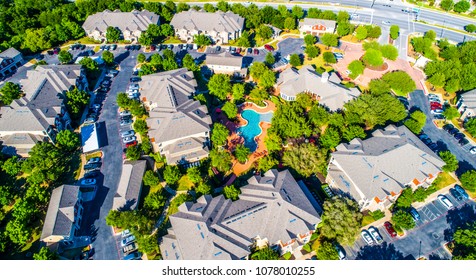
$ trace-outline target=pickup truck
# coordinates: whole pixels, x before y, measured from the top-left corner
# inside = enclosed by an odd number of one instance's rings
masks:
[[[137,250],[138,248],[137,243],[135,242],[133,243],[132,243],[128,245],[123,247],[123,251],[124,255],[126,255]]]

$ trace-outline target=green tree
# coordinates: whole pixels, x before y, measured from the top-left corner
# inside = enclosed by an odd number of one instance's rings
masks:
[[[435,90],[435,87],[442,88],[445,84],[446,79],[444,74],[442,73],[435,73],[435,74],[428,79],[428,80],[432,85],[433,86],[432,90]]]
[[[279,254],[275,251],[268,247],[266,247],[264,248],[256,251],[251,255],[251,259],[254,260],[278,260],[279,258]]]
[[[273,33],[273,31],[271,27],[266,25],[260,25],[256,30],[256,34],[263,39],[266,40],[272,37]]]
[[[274,85],[276,81],[276,77],[274,72],[272,70],[268,69],[265,71],[264,71],[259,79],[258,85],[263,88],[265,89],[269,89],[270,88]],[[250,97],[253,93],[253,90],[250,94]]]
[[[89,57],[84,57],[84,58],[80,60],[79,64],[83,66],[86,70],[87,74],[89,77],[97,72],[99,69],[98,63],[91,58]]]
[[[291,54],[290,59],[290,64],[294,67],[296,67],[302,65],[302,61],[299,55],[297,54]]]
[[[149,24],[147,28],[146,33],[150,36],[154,38],[159,37],[161,34],[161,29],[159,25],[155,24]],[[185,4],[184,2],[183,4]]]
[[[443,0],[440,2],[440,6],[443,10],[448,11],[452,10],[454,6],[454,4],[453,0]]]
[[[201,175],[200,170],[198,167],[192,167],[188,169],[187,170],[187,174],[190,180],[191,181],[195,184],[196,184],[202,181],[203,179]]]
[[[351,125],[347,127],[346,127],[343,132],[342,135],[343,137],[346,141],[350,141],[355,138],[359,138],[364,139],[366,136],[366,134],[364,130],[361,126],[357,125]]]
[[[381,51],[383,57],[395,61],[398,56],[398,52],[397,48],[392,45],[388,44],[380,47],[380,51]]]
[[[212,42],[210,38],[207,36],[203,34],[199,34],[194,36],[194,43],[198,45],[199,47],[211,45]]]
[[[244,31],[240,37],[236,42],[237,45],[241,47],[251,47],[250,35],[248,31]]]
[[[398,207],[400,209],[406,209],[410,208],[413,201],[413,192],[411,188],[405,188],[401,193],[398,198],[396,202],[396,207]]]
[[[382,54],[380,50],[370,49],[368,49],[365,53],[362,59],[367,66],[376,67],[382,66],[384,62]]]
[[[113,65],[114,63],[114,54],[111,52],[107,50],[105,50],[104,52],[103,50],[102,57],[103,61],[108,65]]]
[[[440,151],[439,154],[440,158],[445,162],[445,165],[442,167],[443,171],[449,172],[453,172],[457,170],[458,168],[459,162],[454,154],[453,154],[449,151]]]
[[[212,131],[211,140],[215,148],[218,146],[222,146],[226,143],[228,135],[229,135],[229,131],[227,127],[220,123],[215,123],[214,122]]]
[[[339,11],[337,15],[337,21],[338,23],[347,22],[349,21],[350,17],[349,13],[345,11]]]
[[[222,172],[228,172],[231,168],[232,166],[231,161],[232,163],[232,158],[229,152],[227,151],[222,151],[212,150],[210,153],[211,164],[212,166],[218,168],[216,169]]]
[[[474,24],[469,24],[464,27],[464,28],[467,32],[472,33],[476,32],[476,25]]]
[[[377,25],[370,25],[366,26],[368,33],[367,32],[367,37],[374,38],[379,38],[381,34],[381,27]]]
[[[72,131],[66,129],[59,132],[56,137],[56,143],[58,147],[62,150],[69,152],[71,152],[77,150],[80,146],[80,142],[79,135],[76,133]]]
[[[212,190],[210,185],[204,182],[200,182],[196,188],[195,190],[199,193],[204,195],[206,194],[210,194]]]
[[[240,102],[244,97],[245,93],[245,88],[244,84],[241,83],[237,83],[232,86],[232,93],[233,101],[236,103]]]
[[[339,260],[339,256],[336,248],[332,243],[328,241],[323,241],[317,249],[316,252],[316,256],[318,260]]]
[[[329,239],[334,239],[341,244],[346,245],[352,245],[356,239],[357,235],[360,230],[362,218],[363,217],[359,210],[357,203],[350,199],[336,196],[325,201],[323,205],[323,209],[324,211],[321,217],[322,219],[320,227],[321,231],[321,235]]]
[[[166,198],[163,194],[163,192],[159,190],[160,191],[152,192],[154,193],[150,193],[145,197],[144,204],[144,208],[148,210],[153,211],[161,210],[165,205],[167,199]],[[150,185],[153,186],[158,185],[158,183],[154,185]],[[154,182],[149,182],[152,183]]]
[[[6,173],[12,177],[18,175],[21,171],[21,162],[19,161],[17,156],[13,156],[5,161],[0,167]]]
[[[326,150],[317,148],[314,144],[307,143],[293,146],[289,149],[285,150],[283,157],[283,163],[288,166],[292,168],[297,172],[303,176],[308,177],[316,173],[325,173],[327,166],[327,158]]]
[[[229,11],[231,7],[230,6],[227,2],[223,1],[219,1],[217,4],[217,9],[221,11],[225,12]]]
[[[338,38],[336,34],[326,33],[320,38],[322,44],[326,45],[328,50],[330,46],[335,47],[338,45]]]
[[[148,126],[145,120],[139,119],[138,119],[133,123],[133,127],[134,129],[137,133],[142,134],[146,133],[148,130]]]
[[[413,197],[414,201],[420,202],[424,202],[425,200],[429,195],[425,188],[421,187],[418,187],[413,193]]]
[[[302,7],[295,5],[292,9],[292,15],[298,19],[302,19],[304,16],[304,9],[303,11]]]
[[[308,58],[308,60],[311,60],[319,55],[320,51],[320,49],[314,45],[308,45],[305,50],[305,52]]]
[[[239,144],[235,147],[234,154],[235,158],[241,163],[243,164],[247,161],[250,154],[251,154],[250,149],[243,145],[244,144]]]
[[[146,61],[146,57],[143,53],[139,53],[137,56],[137,62],[140,63],[144,63]]]
[[[106,32],[106,40],[109,42],[118,42],[120,38],[121,34],[120,30],[115,27],[111,26],[108,26]]]
[[[459,179],[460,179],[462,186],[466,189],[472,192],[476,191],[476,171],[474,170],[469,170],[461,175]]]
[[[396,40],[399,36],[399,26],[397,25],[392,25],[390,28],[390,35],[391,39]]]
[[[274,55],[270,52],[268,52],[265,57],[265,62],[266,64],[271,66],[272,65],[275,63],[275,59]]]
[[[434,42],[436,38],[436,33],[435,31],[430,29],[426,32],[425,33],[424,38],[430,40],[432,42]]]
[[[223,189],[223,195],[224,195],[226,199],[230,199],[233,201],[235,201],[239,199],[239,194],[242,192],[233,185],[229,185],[231,186],[225,186]]]
[[[238,114],[238,109],[236,105],[233,102],[227,101],[223,106],[221,109],[229,119],[236,119],[236,118]]]
[[[341,139],[340,133],[339,133],[338,129],[335,128],[331,126],[329,126],[326,130],[325,132],[319,139],[321,146],[327,149],[333,149],[340,143]]]
[[[471,118],[464,124],[465,130],[470,133],[473,137],[476,137],[476,118]]]
[[[283,24],[284,29],[289,30],[287,31],[292,30],[296,28],[296,20],[294,18],[290,17],[289,17],[284,20],[284,26]]]
[[[142,32],[142,33],[138,39],[139,44],[147,46],[150,46],[153,42],[153,37],[147,32]]]
[[[444,115],[446,119],[451,120],[460,116],[460,114],[457,108],[449,106],[447,106],[444,110],[443,115]]]
[[[20,245],[24,245],[31,237],[31,230],[25,222],[21,221],[18,219],[11,219],[7,224],[5,230],[5,235],[7,235],[13,243]]]
[[[416,89],[416,85],[415,83],[408,73],[399,70],[397,71],[389,72],[385,74],[382,76],[382,80],[388,83],[392,89],[401,94],[405,95],[415,90]]]
[[[369,84],[369,90],[371,94],[376,95],[381,95],[386,93],[390,93],[390,85],[381,79],[373,79]]]
[[[163,177],[164,175],[164,179],[168,185],[173,185],[178,182],[181,176],[181,173],[179,169],[176,165],[167,165],[164,170]]]
[[[198,72],[200,69],[200,68],[195,62],[192,56],[188,53],[183,57],[182,61],[183,67],[185,67],[189,70],[194,72]]]
[[[72,61],[73,57],[73,55],[69,52],[65,50],[61,50],[58,54],[58,58],[59,60],[62,64],[66,64]]]
[[[164,23],[160,25],[160,34],[165,37],[169,37],[174,35],[174,31],[173,27],[170,24]]]
[[[33,254],[33,259],[36,260],[57,260],[59,259],[59,255],[55,252],[49,251],[51,250],[47,247],[42,247],[38,253]]]
[[[347,21],[343,21],[345,22],[339,22],[337,28],[337,33],[340,37],[345,36],[354,32],[354,25]]]
[[[404,123],[407,128],[411,131],[416,134],[419,134],[423,128],[426,122],[426,114],[419,110],[415,110],[417,111],[412,112],[409,119],[407,119]]]
[[[215,7],[211,4],[210,3],[206,3],[205,5],[204,3],[203,9],[208,12],[210,13],[214,13],[216,11]]]
[[[469,10],[471,6],[469,2],[464,0],[457,2],[454,6],[453,10],[458,13],[464,13]]]
[[[403,210],[399,210],[394,213],[393,214],[391,219],[393,222],[394,226],[396,230],[406,229],[410,229],[414,228],[416,224],[411,215],[407,212]]]
[[[265,172],[273,168],[279,164],[278,160],[273,157],[274,156],[268,155],[264,157],[263,157],[258,160],[257,170],[263,172]]]
[[[361,25],[357,27],[355,31],[356,33],[356,38],[360,41],[366,39],[368,35],[368,32],[366,27],[362,25]]]
[[[364,72],[365,68],[364,64],[359,60],[354,60],[348,65],[348,69],[350,72],[349,77],[353,79],[355,79],[359,76]]]
[[[458,228],[455,232],[453,236],[454,244],[454,249],[452,253],[454,260],[476,260],[476,222],[474,222],[469,224],[462,228]]]
[[[141,155],[141,149],[139,145],[134,145],[136,146],[131,146],[126,149],[126,156],[128,160],[134,161],[139,159]]]
[[[265,144],[268,151],[280,151],[282,148],[282,141],[280,137],[276,134],[269,131],[265,139]]]
[[[314,45],[316,43],[317,39],[315,36],[308,34],[304,36],[304,40],[306,47],[310,45]]]
[[[210,79],[208,83],[208,88],[211,94],[215,96],[219,99],[221,100],[225,100],[228,95],[231,91],[231,89],[230,76],[229,76],[225,74],[214,74]]]
[[[337,62],[335,57],[333,53],[331,52],[324,52],[323,55],[323,59],[326,63],[326,65],[333,64]]]
[[[144,185],[149,186],[157,186],[160,182],[158,175],[153,171],[151,170],[147,170],[144,175],[143,177],[143,181]]]
[[[76,87],[73,88],[65,93],[67,102],[66,103],[68,110],[71,114],[73,118],[79,118],[81,114],[84,109],[89,103],[90,96],[86,91],[80,90]]]
[[[22,93],[20,86],[20,85],[10,82],[6,82],[4,86],[0,89],[1,98],[2,102],[6,105],[10,105],[13,101],[13,100],[17,99],[21,97]]]

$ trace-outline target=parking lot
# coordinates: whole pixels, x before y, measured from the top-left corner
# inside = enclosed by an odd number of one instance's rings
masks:
[[[451,259],[451,254],[444,248],[444,244],[452,240],[452,236],[455,230],[469,222],[476,220],[476,203],[471,200],[467,200],[459,201],[449,193],[444,195],[453,203],[454,208],[449,210],[438,200],[436,199],[417,209],[421,219],[416,222],[416,227],[408,232],[402,237],[392,238],[383,226],[376,228],[383,239],[383,243],[376,245],[367,245],[360,235],[354,246],[345,248],[348,259],[364,259],[373,260],[382,259],[386,260],[391,259],[416,259],[420,257],[424,257],[428,259]]]

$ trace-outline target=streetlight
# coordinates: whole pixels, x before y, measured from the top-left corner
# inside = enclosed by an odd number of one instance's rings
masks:
[[[420,259],[421,255],[421,245],[422,241],[420,240],[419,246],[420,244],[419,249],[419,254],[418,259]]]
[[[443,34],[445,26],[445,21],[446,21],[444,18],[443,27],[441,29],[441,33],[440,38],[443,38]]]

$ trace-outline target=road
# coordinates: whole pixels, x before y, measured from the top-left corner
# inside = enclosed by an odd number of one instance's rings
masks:
[[[453,232],[467,223],[476,220],[476,204],[473,200],[459,201],[448,193],[444,195],[454,204],[455,208],[449,210],[445,208],[441,202],[436,199],[417,209],[422,219],[416,222],[416,227],[406,232],[405,236],[396,238],[392,238],[383,227],[376,228],[385,242],[378,245],[367,245],[360,236],[352,247],[345,248],[348,259],[377,260],[418,259],[421,255],[428,259],[451,259],[451,254],[444,248],[444,244],[452,240]]]
[[[120,66],[121,70],[112,82],[111,89],[108,93],[106,98],[98,121],[100,134],[102,134],[101,141],[105,144],[102,149],[103,155],[103,163],[101,171],[104,176],[103,184],[98,189],[95,200],[90,203],[85,205],[85,211],[82,229],[92,237],[93,243],[95,250],[93,258],[103,260],[113,260],[122,258],[118,253],[117,243],[111,227],[107,225],[105,219],[112,207],[114,195],[116,193],[122,171],[122,144],[119,132],[118,107],[116,103],[116,97],[118,92],[124,92],[126,89],[136,62],[137,51],[129,53],[120,48],[115,51],[116,61],[120,62]]]
[[[460,163],[458,173],[462,173],[467,170],[476,168],[476,155],[472,155],[469,150],[472,146],[470,143],[463,147],[462,148],[452,136],[442,129],[437,128],[432,121],[432,116],[430,112],[430,107],[428,99],[422,91],[415,91],[410,94],[409,104],[411,108],[417,108],[424,112],[427,116],[426,123],[423,129],[424,133],[427,134],[432,141],[438,144],[438,150],[449,150],[456,156]]]

